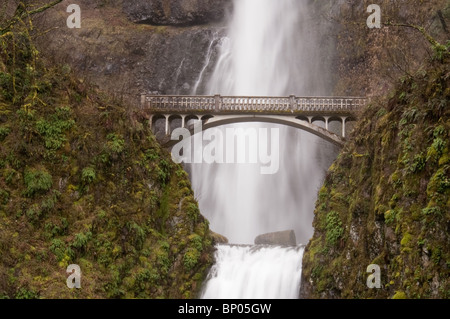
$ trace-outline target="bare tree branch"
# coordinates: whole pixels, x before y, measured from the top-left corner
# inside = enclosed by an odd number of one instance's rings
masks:
[[[422,33],[427,40],[433,47],[438,48],[443,48],[446,50],[445,46],[444,46],[433,38],[423,27],[415,25],[400,23],[394,23],[388,22],[383,24],[387,26],[404,27],[411,28],[416,30]]]
[[[20,2],[13,17],[7,21],[6,25],[5,26],[0,28],[0,36],[10,31],[15,24],[20,21],[27,17],[40,13],[52,7],[63,1],[61,0],[55,0],[38,8],[30,11],[28,11],[26,5],[22,2]]]

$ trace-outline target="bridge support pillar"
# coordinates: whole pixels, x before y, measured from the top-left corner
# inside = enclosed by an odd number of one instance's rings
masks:
[[[150,115],[149,120],[149,127],[151,131],[153,129],[152,125],[153,127],[153,115]]]
[[[170,131],[170,126],[169,119],[170,115],[164,115],[165,117],[165,135],[169,135]]]
[[[308,118],[308,121],[311,125],[312,123],[312,118],[314,117],[311,116],[306,117]]]
[[[141,109],[145,107],[146,97],[146,95],[145,94],[141,94],[141,100],[140,98],[141,102],[140,100],[141,104],[140,107]]]
[[[342,121],[342,137],[344,137],[345,139],[346,135],[345,131],[346,129],[346,121],[347,117],[341,117]]]
[[[181,115],[182,120],[181,127],[184,128],[185,128],[185,121],[186,115]]]
[[[325,123],[325,129],[328,130],[329,128],[329,118],[331,117],[325,116],[324,115]]]

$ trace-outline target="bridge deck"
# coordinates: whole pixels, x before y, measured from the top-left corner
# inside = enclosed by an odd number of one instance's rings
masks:
[[[332,113],[333,114],[350,114],[360,109],[366,105],[366,98],[358,97],[298,97],[294,96],[284,97],[266,97],[226,96],[214,95],[216,96],[174,96],[152,95],[141,95],[141,103],[143,108],[155,113],[206,113],[210,114],[231,113],[243,113],[282,114]]]

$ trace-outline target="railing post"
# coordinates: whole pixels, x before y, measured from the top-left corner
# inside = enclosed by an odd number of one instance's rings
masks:
[[[221,98],[219,94],[217,94],[214,96],[215,102],[215,111],[218,112],[220,110]]]
[[[289,96],[290,102],[290,108],[291,110],[295,110],[296,109],[295,106],[295,95],[291,95]]]

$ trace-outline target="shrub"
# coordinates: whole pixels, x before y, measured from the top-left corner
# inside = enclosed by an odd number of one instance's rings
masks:
[[[93,182],[95,180],[96,176],[96,175],[95,171],[93,167],[87,167],[82,170],[82,180],[85,184],[89,184]]]
[[[10,197],[10,195],[8,191],[6,190],[4,190],[0,188],[0,205],[6,205]]]
[[[52,176],[47,170],[43,168],[44,169],[26,169],[24,176],[24,179],[26,187],[25,196],[31,197],[39,193],[44,193],[48,191],[52,186]]]
[[[425,167],[426,163],[425,155],[424,157],[423,154],[421,154],[415,156],[412,164],[409,168],[410,172],[415,173],[421,172]]]
[[[190,219],[196,222],[200,213],[199,209],[197,204],[193,203],[189,203],[186,210],[186,213]]]
[[[196,250],[201,251],[203,250],[203,242],[202,238],[198,235],[197,234],[193,234],[189,236],[189,240],[190,240],[192,246],[194,246]]]
[[[117,154],[123,153],[125,141],[124,140],[121,136],[114,133],[112,133],[107,135],[107,140],[108,138],[107,145],[107,149],[108,149],[110,153]]]
[[[432,216],[441,215],[441,211],[439,207],[429,207],[422,209],[422,214],[426,216]]]
[[[427,153],[427,161],[431,160],[434,161],[435,161],[442,155],[446,145],[446,142],[439,137],[438,137],[436,138],[435,138],[431,146],[428,148]]]
[[[53,239],[49,248],[52,253],[56,256],[58,261],[60,261],[64,258],[65,254],[65,246],[63,242],[59,239]]]
[[[333,246],[336,245],[338,239],[342,236],[343,232],[342,223],[337,212],[333,211],[326,216],[326,241],[329,246]]]
[[[168,181],[170,174],[170,165],[168,161],[164,159],[159,162],[159,163],[156,167],[157,177],[160,184],[164,186]]]
[[[131,222],[127,225],[128,229],[132,235],[133,244],[137,247],[135,248],[141,249],[143,244],[145,240],[146,233],[144,229],[136,223],[135,222]]]
[[[32,290],[23,287],[21,288],[20,288],[16,294],[15,298],[18,299],[37,299],[39,298],[39,294]]]
[[[38,132],[44,139],[45,147],[51,150],[56,150],[60,148],[66,140],[65,133],[70,128],[75,124],[74,120],[70,119],[70,109],[66,107],[62,108],[58,108],[55,113],[51,115],[49,119],[41,119],[36,122],[36,128]]]
[[[184,256],[183,260],[185,269],[189,271],[193,269],[197,264],[200,257],[200,255],[199,251],[194,248],[188,248]]]
[[[0,141],[4,140],[4,139],[8,134],[9,136],[10,131],[11,131],[9,127],[7,126],[0,126]]]
[[[85,247],[92,236],[92,233],[89,231],[85,233],[82,232],[75,235],[75,238],[71,245],[72,247],[81,249]]]
[[[145,152],[145,158],[148,160],[153,161],[157,161],[155,160],[159,159],[159,155],[156,149],[150,149]]]

